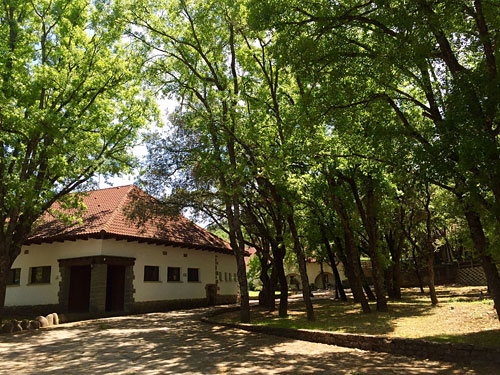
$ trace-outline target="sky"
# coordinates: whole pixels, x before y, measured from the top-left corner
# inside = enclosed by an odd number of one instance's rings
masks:
[[[137,180],[138,171],[137,170],[130,174],[125,174],[109,178],[105,181],[103,177],[99,177],[99,188],[115,187],[132,184]],[[159,107],[161,112],[163,123],[166,124],[168,123],[168,115],[173,112],[173,111],[178,104],[178,101],[174,99],[169,99],[163,98],[158,100]],[[144,159],[147,154],[147,147],[143,144],[137,144],[133,149],[133,155],[140,159]],[[162,130],[152,125],[149,130]]]

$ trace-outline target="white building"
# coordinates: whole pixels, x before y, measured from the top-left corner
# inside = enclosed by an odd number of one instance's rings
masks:
[[[329,263],[325,262],[321,263],[312,258],[308,258],[306,261],[306,268],[309,284],[314,284],[315,288],[322,289],[335,288],[335,280],[333,271]],[[289,290],[302,290],[300,272],[297,264],[289,265],[285,265],[285,273]],[[250,266],[250,258],[257,256],[255,248],[251,247],[246,249],[249,255],[245,257],[245,261],[247,268],[247,273]],[[341,280],[343,283],[346,279],[343,266],[339,261],[336,265]],[[253,280],[257,285],[261,285],[260,280]]]
[[[324,289],[333,288],[335,285],[335,280],[332,268],[330,266],[327,262],[322,263],[318,262],[314,259],[307,259],[306,263],[306,267],[309,284],[314,284],[315,287],[319,289]],[[286,267],[285,271],[288,284],[290,290],[302,290],[301,278],[297,264],[292,267]],[[337,267],[341,281],[346,280],[343,267],[340,262]]]
[[[67,226],[50,214],[46,214],[41,225],[36,228],[12,266],[5,304],[7,309],[31,309],[62,312],[84,312],[101,313],[113,311],[138,312],[221,303],[235,302],[238,289],[235,258],[229,244],[183,217],[172,218],[156,216],[148,219],[142,226],[132,222],[124,212],[137,197],[148,200],[152,198],[134,185],[91,191],[82,199],[87,207],[80,224]]]

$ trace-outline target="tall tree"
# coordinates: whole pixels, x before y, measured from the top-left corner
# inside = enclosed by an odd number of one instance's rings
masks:
[[[234,26],[238,23],[239,7],[225,2],[149,1],[136,1],[130,13],[130,21],[135,27],[131,28],[130,35],[143,43],[145,53],[155,57],[150,69],[150,77],[153,83],[162,88],[163,92],[178,99],[181,104],[173,119],[172,124],[176,130],[168,137],[171,144],[164,150],[164,162],[175,169],[191,171],[180,178],[183,190],[203,191],[214,196],[222,207],[229,234],[229,240],[236,258],[241,304],[241,320],[247,323],[250,319],[248,288],[244,258],[245,246],[241,217],[242,190],[248,180],[247,161],[243,157],[239,137],[242,133],[241,106],[238,100],[242,86],[242,78],[239,71],[237,52],[241,40]],[[165,188],[161,181],[155,180],[159,175],[149,174],[160,188]],[[154,140],[156,151],[161,140]],[[166,11],[168,18],[163,17]]]
[[[141,90],[141,75],[144,59],[128,41],[122,39],[124,24],[120,21],[124,5],[119,1],[97,2],[85,0],[37,0],[29,1],[3,0],[0,9],[0,253],[0,312],[4,302],[7,278],[10,268],[37,219],[57,200],[65,207],[78,206],[78,198],[67,195],[89,181],[98,173],[106,175],[124,172],[132,165],[129,151],[134,142],[138,129],[146,124],[153,114],[150,97],[146,91]]]
[[[500,22],[500,9],[495,2],[478,0],[467,2],[460,0],[433,2],[425,0],[405,1],[373,1],[347,0],[333,4],[326,0],[303,2],[292,0],[253,1],[250,18],[254,27],[276,30],[282,40],[283,54],[289,63],[303,70],[323,72],[328,89],[323,100],[315,100],[334,121],[336,109],[351,108],[355,112],[377,117],[383,111],[386,115],[386,125],[399,131],[398,138],[407,137],[408,146],[420,169],[425,171],[427,181],[452,191],[460,203],[468,224],[471,237],[481,258],[490,289],[500,318],[500,277],[493,261],[498,257],[498,249],[493,245],[499,241],[500,209],[500,81],[498,73],[500,61],[497,57]],[[328,74],[338,78],[341,72],[344,78],[327,80]]]

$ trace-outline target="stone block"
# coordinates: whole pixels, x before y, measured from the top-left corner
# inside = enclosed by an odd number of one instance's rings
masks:
[[[29,325],[29,329],[32,330],[38,329],[41,328],[41,324],[40,321],[36,320],[31,320],[33,321],[30,321]]]
[[[12,322],[6,322],[1,328],[1,332],[4,333],[12,333],[14,329]]]
[[[28,330],[29,328],[30,321],[26,319],[23,319],[20,324],[21,324],[22,329],[24,330]]]
[[[41,316],[38,316],[34,319],[40,323],[40,328],[44,328],[49,326],[49,322],[48,321],[45,317]]]
[[[11,322],[11,323],[13,327],[13,332],[19,332],[23,330],[21,324],[20,324],[21,322],[14,319]]]
[[[48,324],[48,326],[52,326],[54,323],[54,319],[52,314],[48,314],[46,317]]]

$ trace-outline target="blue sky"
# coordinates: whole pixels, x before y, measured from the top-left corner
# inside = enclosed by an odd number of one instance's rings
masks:
[[[116,176],[108,179],[107,183],[102,176],[100,177],[99,184],[99,188],[115,187],[132,184],[136,182],[137,178],[138,170],[133,173]],[[168,123],[168,115],[173,112],[173,111],[178,104],[178,101],[174,99],[168,99],[164,98],[158,100],[159,107],[161,111],[162,115],[163,123],[167,125]],[[133,148],[133,153],[137,158],[142,159],[146,156],[147,152],[146,146],[143,144],[138,144]],[[159,129],[153,126],[152,125],[151,130]]]

